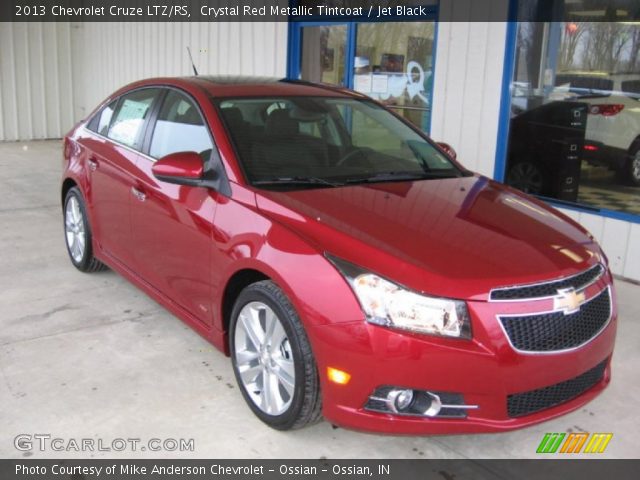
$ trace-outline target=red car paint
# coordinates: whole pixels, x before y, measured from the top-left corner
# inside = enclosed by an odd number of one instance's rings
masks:
[[[158,160],[153,164],[152,169],[154,176],[159,177],[170,177],[177,174],[184,178],[199,179],[203,176],[203,165],[202,158],[194,152],[178,152],[166,156]]]
[[[611,319],[606,328],[586,345],[570,351],[541,355],[522,354],[511,347],[495,316],[501,314],[546,312],[553,308],[551,299],[509,302],[489,302],[490,289],[541,282],[576,274],[606,259],[594,240],[580,225],[538,200],[478,175],[452,179],[346,186],[338,188],[280,192],[257,189],[246,182],[234,148],[210,98],[260,96],[361,96],[347,90],[292,82],[220,84],[195,77],[146,80],[122,88],[102,104],[133,89],[150,86],[171,87],[187,93],[197,102],[215,141],[230,187],[230,196],[201,186],[180,186],[159,181],[151,171],[171,172],[171,162],[153,163],[150,158],[96,134],[79,124],[66,136],[63,190],[76,183],[84,195],[93,232],[94,255],[145,291],[228,355],[226,293],[232,292],[234,281],[250,270],[271,279],[285,291],[304,323],[320,372],[324,416],[335,424],[370,431],[415,434],[502,431],[534,424],[578,408],[604,389],[610,378],[609,365],[601,381],[575,399],[524,417],[508,418],[505,401],[507,395],[552,385],[576,377],[612,356],[617,321],[612,279],[608,271],[584,292],[588,299],[608,286],[613,296]],[[325,256],[326,251],[421,293],[466,300],[472,323],[473,340],[468,341],[401,332],[366,323],[359,303],[342,275]],[[466,403],[480,406],[463,419],[401,417],[364,410],[367,397],[380,385],[396,385],[425,390],[461,392]],[[329,382],[325,374],[327,366],[347,371],[352,379],[346,386]]]

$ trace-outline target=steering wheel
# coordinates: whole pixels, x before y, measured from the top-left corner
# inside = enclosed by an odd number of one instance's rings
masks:
[[[360,148],[353,150],[344,155],[336,164],[336,166],[341,166],[354,158],[358,155],[360,155],[364,156],[363,152]]]

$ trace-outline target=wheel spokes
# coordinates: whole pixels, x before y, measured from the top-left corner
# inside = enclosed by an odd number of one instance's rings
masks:
[[[66,239],[70,254],[75,262],[80,262],[84,254],[86,245],[86,239],[84,219],[80,207],[80,203],[76,197],[71,197],[68,201],[65,210],[65,216],[64,220]]]
[[[274,415],[280,413],[283,409],[285,402],[282,397],[279,386],[279,381],[276,375],[272,372],[265,371],[263,375],[263,388],[261,394],[261,406],[266,413]]]
[[[272,339],[274,331],[277,325],[281,326],[279,321],[274,313],[271,309],[265,309],[263,310],[265,329],[265,333],[264,342],[266,346],[270,347],[272,344]]]
[[[250,365],[256,362],[259,356],[258,352],[247,348],[247,349],[236,351],[236,361],[239,366]]]
[[[259,319],[251,311],[249,315],[241,313],[239,319],[242,324],[245,333],[247,337],[253,345],[256,351],[258,351],[262,345],[263,341],[263,333],[260,329],[259,324]]]
[[[244,369],[239,368],[240,374],[244,383],[247,385],[255,384],[257,379],[259,375],[263,373],[263,369],[260,365],[250,366],[246,365]]]
[[[79,203],[76,199],[72,197],[71,201],[73,215],[75,220],[76,224],[80,223],[82,220],[81,211],[80,213]]]
[[[290,398],[293,397],[294,389],[295,388],[293,363],[291,362],[281,360],[280,362],[276,361],[277,366],[274,370],[279,382],[288,394]]]
[[[267,305],[261,302],[251,302],[243,307],[238,315],[235,328],[234,357],[239,379],[249,397],[258,408],[269,415],[280,415],[288,409],[292,402],[295,389],[295,370],[293,358],[286,332],[276,313]]]
[[[271,354],[280,354],[280,347],[287,338],[286,333],[281,323],[276,320],[276,324],[274,327],[271,337]]]

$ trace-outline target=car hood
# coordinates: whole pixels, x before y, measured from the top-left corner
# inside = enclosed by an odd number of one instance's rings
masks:
[[[580,272],[599,261],[600,251],[590,235],[576,223],[540,201],[484,177],[474,176],[450,179],[384,183],[285,192],[261,191],[257,194],[257,206],[264,214],[294,230],[322,251],[339,257],[415,290],[446,297],[485,300],[491,288],[543,281]]]

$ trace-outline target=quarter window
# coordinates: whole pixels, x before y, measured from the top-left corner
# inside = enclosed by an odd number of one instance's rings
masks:
[[[108,131],[109,125],[110,123],[117,104],[117,100],[115,100],[109,104],[105,107],[89,122],[88,127],[91,130],[101,135],[106,136]]]
[[[171,90],[166,96],[155,126],[149,152],[150,156],[158,158],[174,153],[184,151],[194,151],[201,154],[212,149],[212,142],[207,128],[198,110],[192,101],[181,93]]]
[[[118,109],[108,131],[108,138],[133,148],[140,149],[142,140],[141,130],[146,118],[149,114],[153,101],[159,91],[156,89],[144,89],[133,92],[122,97],[119,104]]]

